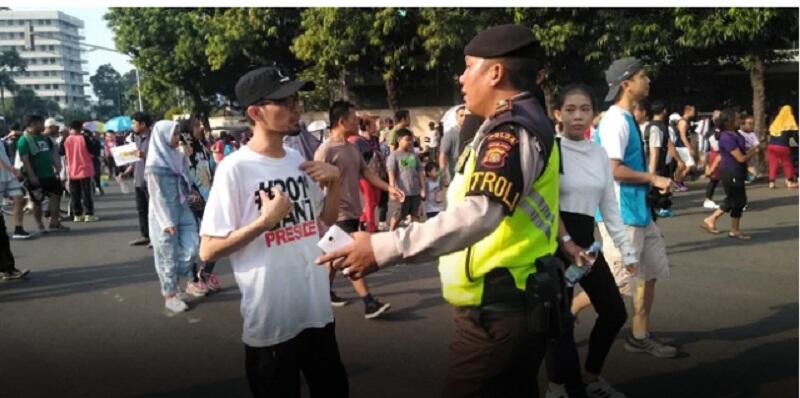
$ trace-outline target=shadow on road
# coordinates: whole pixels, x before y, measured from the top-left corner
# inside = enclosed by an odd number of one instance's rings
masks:
[[[194,385],[186,388],[150,394],[140,395],[136,398],[158,398],[189,397],[200,398],[207,397],[211,398],[226,397],[234,398],[243,397],[252,397],[246,378],[241,378],[236,378],[204,384]],[[346,369],[350,385],[351,397],[354,391],[353,378],[369,371],[373,367],[358,363],[348,363]],[[307,384],[301,376],[302,388],[303,392],[302,396],[309,396]]]
[[[770,336],[784,332],[798,329],[798,302],[769,307],[770,314],[759,320],[748,324],[733,326],[706,331],[658,332],[659,337],[665,337],[681,345],[685,345],[697,342],[710,340],[719,341],[735,342]]]
[[[145,259],[113,264],[81,267],[53,269],[34,272],[28,279],[9,282],[0,283],[0,302],[9,302],[48,298],[52,298],[117,288],[126,285],[144,282],[156,282],[157,278],[153,265]]]
[[[768,228],[748,229],[746,225],[746,214],[744,218],[743,232],[753,237],[749,242],[731,238],[727,235],[729,227],[727,227],[725,217],[718,222],[717,227],[722,232],[718,235],[713,236],[706,233],[704,236],[709,238],[699,241],[689,241],[673,245],[668,245],[667,251],[670,255],[679,253],[690,252],[701,252],[710,249],[733,247],[741,248],[762,245],[766,242],[791,241],[797,241],[798,238],[796,225],[782,226],[777,226]],[[699,225],[702,220],[698,220],[698,230],[700,230]]]
[[[798,376],[796,367],[782,365],[776,362],[780,357],[787,361],[795,361],[798,348],[798,338],[789,338],[774,342],[767,343],[746,350],[728,359],[703,362],[693,367],[679,371],[674,371],[641,377],[629,382],[619,384],[618,389],[634,396],[659,397],[708,397],[749,398],[761,396],[796,396],[798,385]],[[768,383],[779,383],[779,386],[769,385],[769,392],[763,391]]]

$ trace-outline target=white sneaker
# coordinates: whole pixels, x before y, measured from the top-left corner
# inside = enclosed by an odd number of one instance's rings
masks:
[[[165,300],[165,308],[173,313],[178,313],[183,312],[188,310],[188,306],[186,303],[176,296],[171,297]]]
[[[627,398],[624,394],[614,389],[606,380],[599,376],[596,382],[587,384],[586,389],[587,396],[590,398]]]
[[[712,200],[705,199],[703,203],[703,207],[707,209],[715,209],[719,208],[719,205],[717,204]]]
[[[563,385],[548,383],[548,388],[545,394],[545,398],[569,398],[568,394],[566,393],[565,386]]]

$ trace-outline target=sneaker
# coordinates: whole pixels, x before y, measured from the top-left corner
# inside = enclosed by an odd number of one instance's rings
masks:
[[[659,358],[672,358],[676,357],[678,353],[676,348],[662,343],[656,340],[651,335],[643,339],[635,339],[630,333],[626,336],[626,340],[624,344],[625,349],[630,352],[643,353],[647,353]]]
[[[347,305],[348,301],[338,296],[332,291],[331,290],[330,295],[331,306],[336,307],[342,307]]]
[[[26,269],[22,270],[13,269],[12,271],[8,272],[4,272],[0,273],[0,278],[2,278],[2,280],[8,280],[19,279],[23,277],[29,273],[29,270]]]
[[[186,293],[192,296],[197,297],[202,297],[207,296],[208,290],[204,282],[201,280],[197,282],[187,282],[186,287]]]
[[[674,182],[675,190],[678,192],[686,192],[689,190],[688,187],[686,187],[684,183],[680,182]]]
[[[718,203],[717,205],[713,200],[706,199],[703,203],[703,207],[707,209],[718,209],[719,207]]]
[[[54,232],[66,232],[70,230],[70,228],[60,224],[54,226],[52,225],[48,227],[48,230]]]
[[[206,272],[204,271],[200,271],[200,278],[204,281],[208,291],[211,292],[216,292],[221,290],[221,285],[219,281],[217,276],[213,273]]]
[[[172,297],[165,300],[165,308],[173,313],[178,313],[183,312],[188,310],[188,305],[177,296]]]
[[[564,385],[548,383],[548,388],[545,394],[545,398],[569,398]]]
[[[385,222],[379,222],[378,226],[378,230],[381,231],[387,231],[388,229],[388,224]]]
[[[84,217],[82,216],[74,216],[73,218],[73,222],[77,222],[76,223],[80,222],[84,222]]]
[[[597,382],[589,383],[586,387],[586,393],[589,398],[626,398],[625,394],[622,393],[614,389],[606,380],[599,376]]]
[[[675,216],[674,212],[670,209],[659,209],[656,214],[657,214],[658,217],[663,218],[673,217]]]
[[[29,239],[33,236],[22,228],[15,228],[15,230],[12,236],[12,239],[19,240],[25,240]]]
[[[140,246],[149,244],[150,242],[149,238],[143,237],[141,237],[137,239],[129,242],[129,245],[134,246]]]
[[[84,222],[95,222],[99,221],[99,218],[97,216],[91,215],[88,215],[84,216]]]
[[[371,319],[375,318],[379,316],[390,308],[390,303],[382,303],[376,299],[374,299],[365,304],[365,319]]]

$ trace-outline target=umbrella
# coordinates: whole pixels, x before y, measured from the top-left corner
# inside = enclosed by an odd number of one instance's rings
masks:
[[[103,123],[98,121],[88,121],[83,124],[83,128],[87,130],[91,131],[95,133],[99,132],[103,132],[105,131]]]
[[[113,131],[119,133],[132,130],[132,119],[128,116],[117,116],[112,118],[105,123],[105,127],[106,131]]]

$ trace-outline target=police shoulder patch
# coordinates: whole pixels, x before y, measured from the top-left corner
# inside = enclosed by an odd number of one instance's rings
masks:
[[[495,169],[504,167],[511,151],[514,146],[518,144],[518,139],[514,133],[510,131],[496,131],[488,134],[484,142],[483,156],[481,160],[481,165],[488,169]]]

